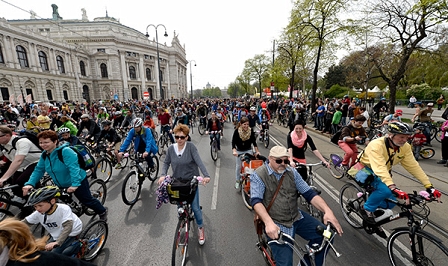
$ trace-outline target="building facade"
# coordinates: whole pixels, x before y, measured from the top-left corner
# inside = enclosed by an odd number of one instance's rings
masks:
[[[7,20],[0,17],[0,100],[8,102],[29,95],[36,101],[48,102],[105,100],[117,99],[121,101],[131,99],[142,100],[144,91],[149,93],[149,100],[188,97],[187,74],[187,63],[185,49],[180,43],[175,32],[170,45],[158,43],[160,58],[160,75],[162,82],[162,89],[159,88],[158,64],[155,38],[149,39],[143,33],[123,25],[117,20],[108,16],[89,21],[84,8],[80,20],[63,20],[57,13],[57,7],[53,11],[53,19],[37,19],[33,17],[27,20]],[[148,28],[153,30],[155,36],[155,28]]]

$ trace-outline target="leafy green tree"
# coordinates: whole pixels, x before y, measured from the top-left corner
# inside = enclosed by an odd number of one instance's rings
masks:
[[[324,93],[324,97],[329,98],[341,98],[345,95],[346,95],[349,90],[350,92],[350,89],[346,87],[344,87],[338,84],[335,84],[328,90]]]
[[[246,60],[245,63],[245,67],[243,71],[245,75],[249,76],[251,80],[255,80],[258,81],[259,85],[259,90],[260,96],[261,98],[262,90],[262,79],[266,77],[268,77],[268,71],[270,66],[269,59],[266,55],[260,54],[254,56],[254,58]]]
[[[346,84],[346,72],[343,65],[332,65],[328,70],[324,77],[325,81],[325,89],[329,89],[334,85],[339,84],[337,85],[345,86]]]

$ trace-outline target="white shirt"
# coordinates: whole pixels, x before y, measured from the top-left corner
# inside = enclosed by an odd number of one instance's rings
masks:
[[[4,155],[8,160],[13,161],[16,155],[24,155],[25,157],[21,165],[19,166],[18,171],[23,171],[23,169],[30,165],[39,161],[42,151],[37,147],[29,140],[25,138],[20,139],[16,143],[16,149],[13,149],[12,142],[17,136],[13,135],[8,143],[4,145],[4,149],[0,151],[0,155]]]
[[[364,115],[362,116],[366,117],[366,121],[364,122],[362,126],[365,128],[369,127],[368,126],[368,122],[367,124],[369,118],[369,114],[367,110],[365,111],[360,115]]]
[[[40,223],[56,242],[62,231],[62,224],[67,221],[72,220],[73,224],[71,232],[68,236],[76,236],[80,234],[82,230],[82,222],[77,215],[73,213],[70,207],[64,204],[57,204],[57,208],[51,215],[47,215],[47,218],[45,224],[44,221],[45,215],[35,211],[30,215],[25,218],[29,224],[35,224]]]

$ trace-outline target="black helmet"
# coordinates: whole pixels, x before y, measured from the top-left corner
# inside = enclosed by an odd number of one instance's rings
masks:
[[[113,123],[109,120],[105,120],[101,122],[102,126],[109,126]]]
[[[58,187],[54,186],[46,186],[41,188],[40,188],[31,193],[28,200],[27,205],[28,206],[32,206],[41,202],[48,201],[49,201],[53,198],[61,196],[61,193]]]
[[[401,122],[396,121],[388,124],[388,129],[389,133],[396,134],[404,134],[409,135],[413,134],[413,130],[408,124]]]

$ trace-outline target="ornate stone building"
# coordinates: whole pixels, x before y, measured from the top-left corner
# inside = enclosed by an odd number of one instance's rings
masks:
[[[58,15],[57,6],[53,5],[53,19],[35,19],[33,12],[29,20],[6,20],[0,17],[0,100],[9,101],[10,96],[32,95],[35,101],[80,101],[84,98],[89,101],[98,99],[107,100],[116,98],[120,100],[133,99],[143,99],[143,92],[149,92],[149,99],[161,99],[161,90],[164,98],[175,98],[188,97],[186,54],[175,33],[171,41],[171,46],[159,42],[160,64],[162,88],[160,91],[157,72],[158,66],[155,38],[149,39],[143,33],[121,24],[118,20],[108,16],[89,21],[84,9],[82,9],[82,18],[78,20],[64,20]],[[149,34],[156,36],[154,28],[150,28]]]

